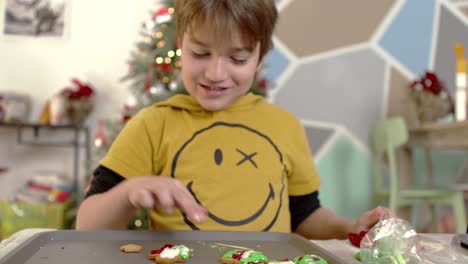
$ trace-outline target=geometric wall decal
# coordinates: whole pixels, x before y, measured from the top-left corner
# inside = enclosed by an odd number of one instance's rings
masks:
[[[264,60],[262,72],[267,79],[270,83],[269,87],[276,86],[274,84],[289,65],[289,61],[287,57],[279,50],[277,48],[273,48],[273,49],[269,51]]]
[[[439,27],[438,34],[439,34],[436,48],[435,63],[434,69],[449,90],[450,93],[453,97],[455,90],[455,62],[454,43],[462,43],[465,48],[465,57],[468,57],[468,27],[448,10],[442,5],[440,12]]]
[[[316,166],[321,179],[322,184],[319,190],[319,197],[322,205],[332,210],[342,216],[351,219],[356,219],[363,213],[371,208],[371,200],[372,180],[370,174],[370,162],[369,157],[344,136],[340,135],[333,145],[329,147]],[[339,161],[339,166],[336,162]]]
[[[304,57],[359,43],[367,42],[390,10],[396,0],[369,0],[353,1],[331,0],[303,0],[301,1],[293,1],[281,11],[281,18],[276,29],[276,34],[288,47],[297,57]],[[363,12],[365,10],[372,10],[372,12]]]
[[[425,71],[429,66],[431,45],[433,30],[433,24],[435,5],[435,0],[411,0],[405,2],[399,13],[394,17],[389,27],[380,40],[379,44],[410,70],[414,75],[419,75]]]
[[[320,149],[333,133],[334,131],[329,129],[323,128],[311,127],[305,126],[306,133],[311,151],[315,159],[316,153],[317,153],[321,150]]]
[[[387,105],[386,116],[403,116],[409,125],[415,122],[414,117],[415,113],[412,111],[410,102],[411,98],[409,85],[411,80],[397,70],[396,68],[392,67],[390,71],[390,77],[389,90],[387,96]]]
[[[460,10],[464,13],[467,18],[468,18],[468,6],[462,6],[461,8],[460,6]]]
[[[362,142],[367,142],[369,126],[382,116],[383,88],[383,83],[385,63],[373,50],[363,49],[338,56],[298,65],[294,72],[289,76],[284,89],[279,89],[274,99],[276,103],[289,110],[301,119],[344,125]]]

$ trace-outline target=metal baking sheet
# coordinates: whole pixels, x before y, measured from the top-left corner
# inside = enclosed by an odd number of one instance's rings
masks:
[[[265,232],[223,232],[201,231],[165,231],[161,232],[151,231],[86,231],[60,230],[37,234],[5,256],[0,260],[0,264],[15,263],[39,264],[43,263],[52,264],[56,263],[79,264],[100,264],[104,263],[123,264],[152,263],[147,257],[151,250],[159,248],[167,243],[175,244],[183,244],[193,249],[193,255],[187,264],[200,264],[221,263],[221,258],[223,254],[232,249],[231,246],[239,246],[263,252],[268,257],[273,260],[293,259],[293,258],[307,253],[319,255],[331,264],[340,264],[344,263],[335,256],[298,235],[292,234]],[[120,246],[131,243],[143,246],[141,253],[124,253],[119,250]]]

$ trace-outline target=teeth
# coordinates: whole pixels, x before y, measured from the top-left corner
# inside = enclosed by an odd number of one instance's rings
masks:
[[[224,88],[216,87],[209,87],[209,90],[213,90],[218,91],[223,89]]]

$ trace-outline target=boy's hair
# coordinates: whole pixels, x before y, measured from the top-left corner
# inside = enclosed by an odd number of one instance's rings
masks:
[[[177,35],[180,41],[186,31],[193,35],[193,29],[200,28],[208,23],[216,40],[220,42],[232,41],[233,33],[239,31],[244,41],[252,51],[258,42],[260,43],[260,60],[267,53],[272,46],[272,36],[277,20],[278,14],[274,0],[176,0],[175,8],[177,28]],[[215,43],[219,45],[225,43]]]

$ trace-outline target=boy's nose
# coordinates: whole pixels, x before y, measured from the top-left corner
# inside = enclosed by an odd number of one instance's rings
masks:
[[[226,66],[222,58],[214,58],[209,61],[205,72],[205,76],[209,81],[214,82],[214,83],[223,81],[226,77]]]

